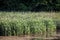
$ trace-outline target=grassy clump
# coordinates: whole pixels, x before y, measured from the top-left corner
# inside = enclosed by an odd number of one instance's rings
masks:
[[[53,19],[45,19],[45,23],[46,29],[46,34],[47,38],[49,36],[55,35],[56,31],[56,22],[53,21]]]
[[[46,36],[50,36],[54,34],[55,34],[56,28],[55,24],[52,18],[46,18],[39,16],[41,17],[37,17],[36,14],[32,15],[33,14],[29,14],[29,17],[28,14],[23,15],[22,13],[19,17],[19,15],[15,16],[17,15],[13,14],[15,15],[11,14],[13,15],[9,14],[11,15],[4,14],[7,16],[1,16],[0,23],[0,28],[1,32],[0,30],[0,35],[5,36],[14,36],[27,35],[35,35]]]
[[[37,20],[35,19],[33,20],[20,20],[16,21],[18,20],[14,21],[9,21],[11,22],[7,21],[0,21],[0,29],[2,34],[0,34],[1,35],[7,36],[12,35],[12,36],[15,35],[29,35],[33,34],[37,35],[38,34],[42,35],[46,35],[46,32],[49,33],[47,35],[50,35],[56,31],[56,28],[54,22],[51,20],[45,20],[45,21],[41,19]]]

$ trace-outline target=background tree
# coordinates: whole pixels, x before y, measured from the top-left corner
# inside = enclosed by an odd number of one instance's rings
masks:
[[[0,10],[3,10],[8,11],[6,10],[13,11],[11,10],[16,11],[60,11],[60,0],[0,0]]]

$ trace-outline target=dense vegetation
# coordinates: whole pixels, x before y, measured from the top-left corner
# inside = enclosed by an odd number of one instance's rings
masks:
[[[11,10],[16,11],[60,11],[60,0],[0,0],[0,10],[3,11],[1,10],[9,11],[13,11]]]
[[[32,14],[31,12],[26,12],[25,14],[24,12],[2,12],[0,13],[0,36],[4,35],[3,36],[14,36],[17,35],[17,36],[20,36],[20,35],[39,35],[39,36],[45,36],[46,37],[46,36],[53,36],[53,34],[55,34],[56,33],[56,26],[54,21],[53,18],[51,17],[52,15],[48,13],[47,13],[47,15],[44,13],[43,14],[40,13],[35,13],[33,12]],[[21,13],[21,14],[20,14]],[[43,14],[44,14],[44,15]],[[51,16],[50,15],[51,15]],[[48,17],[47,16],[48,16]],[[49,17],[50,16],[50,17]]]

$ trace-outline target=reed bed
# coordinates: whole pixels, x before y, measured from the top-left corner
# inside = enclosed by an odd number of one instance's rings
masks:
[[[42,13],[44,14],[38,13],[36,13],[32,12],[34,13],[29,12],[25,13],[27,12],[23,13],[25,12],[1,12],[0,15],[0,36],[15,36],[28,35],[33,35],[31,36],[37,35],[41,37],[43,36],[47,37],[45,36],[54,36],[52,35],[56,34],[56,26],[55,22],[52,17],[52,15],[49,13],[46,14]],[[47,15],[49,15],[50,14],[50,16]],[[47,16],[48,16],[48,17],[47,17]]]

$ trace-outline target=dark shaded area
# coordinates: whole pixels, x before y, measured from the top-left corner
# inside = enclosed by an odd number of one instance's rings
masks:
[[[0,28],[0,36],[3,36],[3,31],[1,27]]]
[[[42,4],[38,4],[40,5],[33,7],[31,11],[47,11],[47,5]]]
[[[58,21],[60,20],[56,21],[56,27],[58,33],[60,30],[60,21]]]
[[[60,0],[0,0],[0,11],[60,11]]]
[[[60,40],[60,21],[58,21],[60,20],[56,21],[56,27],[57,31],[56,29],[57,34],[56,37],[58,38],[53,40]]]

